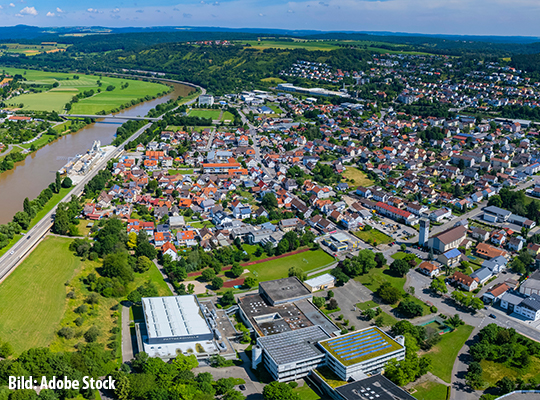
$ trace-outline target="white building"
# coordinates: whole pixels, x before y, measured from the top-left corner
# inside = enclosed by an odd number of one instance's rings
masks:
[[[201,105],[205,105],[212,106],[214,103],[214,97],[211,95],[207,94],[203,94],[199,96],[198,100],[198,104]]]
[[[327,273],[320,276],[304,281],[304,285],[312,292],[318,291],[319,290],[323,290],[334,287],[336,282],[336,278],[332,275]]]

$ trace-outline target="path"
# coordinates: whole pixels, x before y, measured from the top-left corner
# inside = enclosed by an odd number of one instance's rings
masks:
[[[428,372],[422,376],[415,381],[409,383],[405,386],[403,387],[408,390],[409,390],[425,382],[434,382],[448,386],[448,383],[443,380],[432,373]]]
[[[174,287],[170,282],[169,278],[165,272],[162,265],[161,267],[160,263],[159,265],[157,259],[154,259],[153,261],[155,265],[160,272],[164,280],[173,294],[174,295],[178,295]]]
[[[333,263],[330,265],[321,269],[316,270],[309,273],[307,273],[308,278],[310,276],[312,276],[318,274],[324,271],[331,270],[337,267],[338,263],[336,262],[337,263]]]
[[[452,381],[452,388],[450,398],[450,400],[477,400],[481,395],[483,391],[475,391],[467,386],[465,379],[468,367],[468,365],[472,360],[469,354],[470,347],[474,342],[474,338],[480,330],[482,325],[485,321],[485,316],[482,321],[472,332],[468,339],[460,350],[453,365],[451,383]]]
[[[122,305],[122,361],[125,362],[132,360],[134,358],[132,338],[131,335],[130,323],[131,321],[129,312],[130,308]]]

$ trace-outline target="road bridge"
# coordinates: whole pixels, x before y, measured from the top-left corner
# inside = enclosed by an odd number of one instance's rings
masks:
[[[106,115],[95,115],[73,114],[60,114],[59,117],[70,118],[68,117],[75,118],[81,118],[102,119],[106,119],[129,120],[145,120],[154,122],[155,121],[159,121],[159,118],[153,118],[134,116],[130,116],[110,115],[112,114]]]

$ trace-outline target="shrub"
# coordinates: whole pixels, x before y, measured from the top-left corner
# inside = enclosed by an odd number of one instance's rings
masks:
[[[84,322],[84,318],[80,317],[77,317],[74,321],[75,325],[79,327],[83,325]]]
[[[89,343],[95,342],[100,333],[98,328],[95,326],[93,326],[87,330],[84,335],[85,340]]]
[[[74,333],[72,328],[68,327],[63,327],[58,331],[58,335],[66,339],[70,339],[74,337]]]

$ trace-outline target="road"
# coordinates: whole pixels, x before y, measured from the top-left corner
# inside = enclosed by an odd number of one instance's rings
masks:
[[[56,206],[48,213],[17,242],[4,256],[0,257],[0,283],[17,267],[22,260],[39,242],[43,237],[51,228],[53,224],[57,206]],[[107,155],[95,165],[93,169],[60,201],[65,202],[70,200],[72,195],[79,196],[83,193],[85,185],[102,169],[107,165],[108,161],[121,155],[124,149],[125,144],[135,139],[151,126],[150,122],[136,132],[118,147]]]
[[[252,146],[256,153],[254,158],[261,167],[266,174],[272,178],[276,175],[275,171],[270,170],[263,164],[259,145],[255,128],[240,110],[238,110],[240,116],[243,123],[248,125],[249,129],[249,134],[253,142],[253,146]]]

